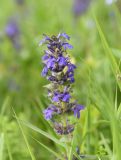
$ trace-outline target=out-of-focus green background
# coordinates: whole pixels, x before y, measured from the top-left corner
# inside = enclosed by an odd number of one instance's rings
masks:
[[[117,3],[107,4],[112,1],[98,0],[92,0],[87,10],[78,17],[75,17],[73,13],[73,5],[74,1],[70,0],[23,0],[23,4],[18,4],[16,0],[1,0],[0,3],[0,160],[27,160],[32,159],[30,152],[38,160],[43,160],[54,159],[54,156],[47,150],[31,138],[34,137],[44,144],[52,149],[56,152],[60,151],[59,147],[53,142],[46,137],[30,129],[23,124],[19,126],[19,122],[17,122],[14,111],[19,119],[27,121],[48,133],[57,137],[48,123],[43,119],[42,110],[48,106],[49,102],[47,98],[44,86],[48,83],[45,79],[40,76],[42,68],[41,57],[43,53],[43,47],[38,46],[39,42],[42,38],[42,34],[44,33],[48,35],[56,35],[60,32],[66,32],[71,38],[70,42],[75,48],[70,53],[73,61],[77,66],[75,73],[75,83],[73,87],[74,91],[73,95],[78,99],[79,103],[91,108],[82,112],[76,136],[78,144],[82,153],[91,154],[110,154],[113,150],[113,139],[112,128],[110,119],[107,115],[107,112],[110,116],[112,113],[108,107],[110,104],[115,106],[115,97],[117,92],[117,107],[120,103],[120,92],[117,86],[116,77],[118,77],[118,81],[120,84],[120,73],[115,68],[114,58],[118,66],[120,66],[121,50],[121,19],[120,15],[121,5],[120,1],[115,2]],[[19,30],[19,36],[16,41],[19,43],[20,47],[16,48],[12,40],[6,35],[6,28],[11,19],[17,23]],[[99,27],[103,31],[104,37],[102,37],[103,43],[99,34]],[[100,26],[96,24],[95,20],[95,16]],[[105,38],[109,47],[106,48]],[[111,55],[107,56],[110,49]],[[114,73],[112,70],[113,67]]]

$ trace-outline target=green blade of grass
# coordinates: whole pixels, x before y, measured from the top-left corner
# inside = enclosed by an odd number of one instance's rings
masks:
[[[74,138],[72,138],[71,144],[68,148],[68,152],[69,150],[68,155],[68,160],[71,160],[72,158],[73,150],[73,146]]]
[[[73,152],[74,156],[79,160],[85,160],[79,156],[76,152]]]
[[[37,132],[51,140],[63,147],[65,148],[66,147],[64,143],[62,143],[57,139],[51,135],[45,132],[39,128],[33,125],[28,122],[23,121],[19,119],[16,119],[20,122],[19,123],[21,122],[22,123],[29,128]]]
[[[62,160],[63,160],[62,156],[61,156],[57,153],[55,152],[50,148],[46,146],[42,143],[33,137],[31,135],[32,139],[33,139],[44,148],[54,155],[56,157]]]
[[[1,113],[0,114],[3,115],[7,106],[8,105],[10,101],[10,97],[6,97],[6,98],[1,108]]]
[[[118,118],[120,118],[121,114],[121,102],[118,108],[117,113]]]
[[[121,147],[120,140],[121,140],[120,137],[121,139],[119,132],[120,134],[120,129],[118,125],[116,116],[115,107],[113,107],[113,104],[111,108],[110,105],[107,105],[108,107],[108,109],[110,109],[109,113],[110,113],[109,117],[110,117],[111,126],[113,139],[113,154],[116,155],[117,160],[120,160],[121,156],[121,149],[120,145]],[[121,91],[121,85],[117,79],[117,73],[120,73],[119,67],[116,61],[116,60],[113,55],[111,49],[110,49],[105,37],[103,32],[96,17],[94,17],[95,19],[96,25],[101,39],[103,47],[107,57],[109,58],[112,65],[111,68],[112,66],[112,70],[115,77],[116,77],[117,83]],[[106,106],[105,110],[107,108]],[[108,112],[107,113],[108,115]]]
[[[116,77],[117,83],[121,91],[121,85],[117,79],[117,73],[120,73],[119,67],[114,56],[113,55],[112,51],[108,44],[104,34],[96,17],[94,15],[94,17],[98,31],[101,39],[104,50],[106,54],[110,60],[110,61],[112,65],[111,68],[112,66],[112,70],[115,77]]]
[[[116,48],[111,48],[113,55],[118,58],[121,59],[121,50],[120,50]]]
[[[36,159],[31,150],[30,147],[29,143],[23,130],[20,122],[18,119],[18,118],[13,108],[12,107],[13,111],[13,112],[18,124],[23,136],[27,147],[30,154],[32,160],[36,160]]]
[[[10,149],[8,138],[6,132],[5,134],[5,140],[7,148],[9,159],[9,160],[13,160],[12,155]]]
[[[1,133],[0,138],[0,160],[4,159],[3,158],[3,154],[4,146],[4,135],[5,134]]]
[[[101,132],[101,135],[100,135],[103,143],[106,149],[106,151],[107,151],[109,156],[111,157],[112,156],[112,152],[105,138],[103,134]]]
[[[117,6],[115,4],[114,2],[113,7],[115,11],[117,21],[118,25],[118,28],[120,33],[118,34],[121,34],[121,27],[120,29],[121,21],[121,14],[119,8],[117,8]]]

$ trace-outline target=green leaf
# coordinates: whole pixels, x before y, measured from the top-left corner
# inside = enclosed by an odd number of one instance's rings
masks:
[[[3,154],[4,144],[4,135],[5,134],[1,133],[0,138],[0,160],[4,159],[3,158]]]
[[[101,137],[104,147],[105,145],[106,151],[107,151],[109,156],[111,157],[112,156],[112,152],[107,142],[107,141],[102,133],[101,134],[100,133]]]
[[[120,118],[121,116],[121,102],[118,108],[117,113],[118,118]]]
[[[51,135],[45,132],[39,128],[33,125],[28,122],[23,121],[18,119],[18,121],[22,123],[29,128],[30,128],[35,131],[46,137],[51,140],[65,148],[65,144],[60,142],[60,141]]]
[[[104,34],[96,17],[94,16],[97,28],[102,42],[103,48],[104,46],[104,50],[105,52],[107,57],[110,59],[111,65],[112,70],[115,77],[119,86],[119,87],[121,91],[121,85],[117,79],[117,73],[120,73],[119,67],[114,56],[113,55],[111,48],[109,46]]]
[[[63,160],[62,156],[61,156],[57,153],[55,152],[50,148],[46,146],[42,143],[36,139],[31,136],[34,140],[44,148],[54,155],[56,157],[62,160]]]
[[[30,147],[29,143],[24,132],[20,122],[14,110],[13,108],[13,110],[14,114],[18,124],[23,136],[27,147],[30,154],[32,160],[36,160],[36,159],[31,150]]]
[[[6,98],[1,108],[1,115],[3,115],[7,106],[8,105],[10,101],[10,97],[9,96],[7,97]]]
[[[7,135],[7,133],[5,133],[5,140],[8,152],[9,160],[13,160],[12,154],[10,149],[11,149],[9,145],[9,141]]]

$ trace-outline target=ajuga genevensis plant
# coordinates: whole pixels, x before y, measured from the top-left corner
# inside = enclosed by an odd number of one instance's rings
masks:
[[[69,137],[72,137],[75,126],[75,123],[72,123],[70,119],[73,116],[77,117],[75,118],[80,118],[80,111],[85,108],[77,102],[71,95],[72,91],[72,85],[75,81],[74,76],[74,70],[76,69],[76,65],[71,62],[71,59],[67,51],[68,49],[72,49],[74,47],[67,42],[71,39],[70,38],[66,33],[61,33],[56,36],[54,36],[54,35],[50,37],[45,35],[43,39],[40,43],[40,45],[44,44],[48,47],[45,51],[44,49],[44,54],[42,58],[42,61],[44,65],[41,75],[46,78],[49,82],[48,93],[48,98],[50,99],[51,103],[46,108],[43,112],[44,116],[45,119],[50,121],[52,126],[57,134],[62,136],[67,135],[72,135]]]

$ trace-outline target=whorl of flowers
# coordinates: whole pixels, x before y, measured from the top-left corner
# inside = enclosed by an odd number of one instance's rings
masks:
[[[40,43],[41,46],[43,43],[47,45],[47,50],[44,51],[44,56],[42,57],[42,61],[44,65],[41,75],[47,79],[50,83],[51,84],[47,85],[48,91],[48,96],[50,99],[52,103],[43,112],[44,116],[46,120],[50,120],[53,124],[54,129],[59,135],[67,134],[71,133],[74,129],[74,124],[69,124],[69,115],[74,114],[75,117],[80,118],[80,112],[84,107],[81,105],[77,104],[77,102],[72,98],[71,93],[72,91],[71,84],[74,83],[74,71],[77,67],[72,63],[71,62],[70,58],[67,52],[67,49],[71,49],[74,47],[67,42],[70,38],[66,33],[62,33],[55,36],[49,37],[45,35],[43,40]]]

